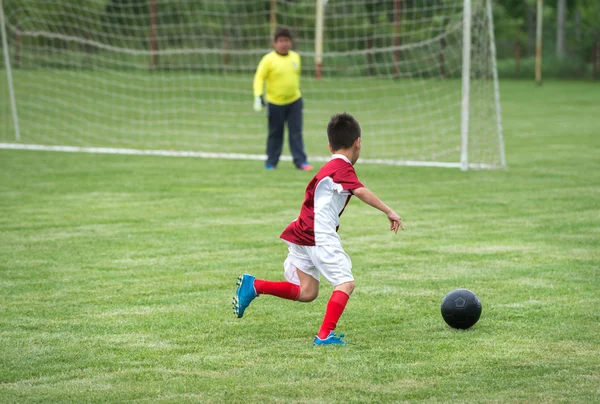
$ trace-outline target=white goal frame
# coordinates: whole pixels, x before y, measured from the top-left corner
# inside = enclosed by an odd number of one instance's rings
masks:
[[[418,161],[386,159],[361,159],[361,163],[375,164],[440,167],[459,168],[464,171],[471,169],[498,169],[507,167],[505,155],[498,80],[496,61],[496,53],[491,0],[484,0],[488,22],[489,48],[491,60],[493,87],[493,95],[495,111],[498,140],[499,164],[487,164],[473,163],[469,161],[469,132],[471,80],[471,45],[472,41],[471,22],[472,18],[471,9],[471,0],[463,0],[463,28],[461,114],[460,127],[460,161],[452,162]],[[140,155],[169,156],[211,158],[264,160],[266,156],[258,154],[228,153],[214,153],[193,151],[155,150],[128,148],[96,147],[81,147],[69,145],[58,145],[26,144],[21,142],[21,136],[13,78],[8,44],[3,1],[0,0],[0,33],[2,37],[3,53],[11,112],[14,128],[14,143],[0,143],[0,149],[27,150],[37,150],[67,152]],[[311,54],[320,65],[323,54],[322,46],[323,28],[323,11],[327,0],[316,0],[316,27],[315,52]],[[328,161],[326,157],[311,157],[311,161]],[[292,161],[289,156],[282,156],[282,160]]]

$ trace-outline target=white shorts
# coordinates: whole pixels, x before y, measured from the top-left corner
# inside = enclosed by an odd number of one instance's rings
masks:
[[[346,282],[354,281],[352,273],[352,263],[350,257],[346,254],[341,245],[307,246],[302,246],[287,242],[289,246],[288,250],[289,252],[284,264],[284,274],[287,281],[299,285],[300,281],[296,271],[298,269],[319,281],[321,273],[329,283],[334,287]]]

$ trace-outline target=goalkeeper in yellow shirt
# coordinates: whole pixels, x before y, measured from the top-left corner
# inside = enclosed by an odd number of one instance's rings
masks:
[[[272,170],[276,168],[279,161],[283,146],[284,132],[284,125],[287,120],[289,144],[294,164],[299,170],[310,171],[314,168],[307,162],[307,158],[304,148],[302,129],[303,123],[303,103],[300,88],[301,62],[299,54],[291,50],[292,40],[290,31],[286,28],[279,28],[275,31],[273,46],[274,50],[263,57],[260,62],[255,73],[253,86],[254,94],[254,111],[261,112],[264,100],[266,99],[268,126],[268,134],[266,151],[267,157],[265,164],[266,170]],[[263,99],[263,91],[266,83],[266,95]]]

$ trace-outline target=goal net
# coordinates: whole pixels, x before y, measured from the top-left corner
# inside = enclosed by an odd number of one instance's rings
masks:
[[[276,26],[286,26],[292,31],[294,48],[302,56],[302,88],[304,103],[304,141],[310,161],[325,161],[328,157],[326,126],[332,114],[346,111],[358,118],[363,130],[362,162],[477,168],[505,167],[500,118],[490,0],[197,0],[87,0],[75,2],[64,0],[0,0],[4,14],[1,71],[0,148],[38,148],[52,150],[140,153],[264,159],[267,127],[266,114],[253,112],[252,79],[260,58],[271,50],[272,32]],[[322,59],[322,73],[315,65]],[[319,8],[323,16],[320,30]]]

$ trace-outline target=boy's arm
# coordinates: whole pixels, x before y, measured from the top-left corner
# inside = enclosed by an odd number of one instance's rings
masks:
[[[390,230],[395,232],[396,234],[399,228],[404,230],[403,224],[400,216],[398,215],[382,201],[371,191],[364,187],[363,187],[352,190],[353,194],[357,197],[362,201],[379,210],[386,214],[390,222]]]
[[[266,79],[268,71],[268,63],[267,61],[268,55],[265,55],[261,60],[257,68],[254,78],[253,84],[253,88],[254,98],[262,96],[264,87],[264,80]]]

